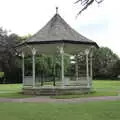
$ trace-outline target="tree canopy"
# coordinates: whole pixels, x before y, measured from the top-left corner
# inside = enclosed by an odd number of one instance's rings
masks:
[[[14,81],[19,78],[19,75],[17,74],[19,67],[18,68],[18,63],[17,63],[18,61],[16,55],[16,50],[15,48],[16,44],[20,42],[20,37],[18,35],[14,34],[8,35],[8,32],[7,31],[2,29],[1,27],[0,29],[0,62],[1,72],[4,72],[5,74],[5,78],[6,82],[10,80],[12,81],[10,82]]]
[[[119,60],[120,60],[118,56],[112,52],[112,50],[106,47],[102,47],[98,49],[94,49],[93,54],[94,55],[93,58],[94,56],[93,61],[93,65],[94,77],[97,78],[95,77],[100,78],[116,78],[120,73],[118,69],[120,69]]]

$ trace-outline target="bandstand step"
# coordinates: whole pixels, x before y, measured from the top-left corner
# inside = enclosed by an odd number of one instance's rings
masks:
[[[62,88],[25,88],[23,89],[23,93],[29,95],[42,95],[40,96],[44,95],[49,96],[54,95],[58,95],[71,94],[75,93],[76,94],[86,93],[90,92],[90,87],[83,87],[83,88],[72,86],[74,87],[68,87],[68,86],[64,88],[60,87]]]

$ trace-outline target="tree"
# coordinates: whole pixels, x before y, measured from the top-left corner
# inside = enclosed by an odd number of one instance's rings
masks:
[[[96,2],[97,3],[99,4],[105,0],[78,0],[74,3],[79,3],[80,2],[83,7],[79,12],[78,15],[80,14],[85,10],[91,5]]]
[[[114,77],[118,77],[119,74],[120,76],[120,59],[118,60],[117,60],[115,64],[114,64],[112,69],[113,75]]]
[[[94,49],[93,54],[94,59],[93,61],[93,65],[94,77],[101,78],[112,78],[117,77],[118,74],[117,71],[118,68],[116,66],[118,65],[117,61],[118,63],[119,59],[117,55],[112,52],[109,48],[105,47],[102,47],[98,49]]]
[[[2,69],[2,70],[5,74],[6,83],[7,82],[16,82],[14,81],[18,80],[19,77],[18,72],[19,72],[18,61],[16,55],[16,51],[15,47],[18,42],[19,42],[20,38],[18,35],[14,34],[8,35],[7,31],[2,29],[1,27],[0,29],[0,65]]]

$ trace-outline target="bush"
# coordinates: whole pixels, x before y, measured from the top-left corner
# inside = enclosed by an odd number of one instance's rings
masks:
[[[4,72],[0,72],[0,78],[3,78],[4,76]]]

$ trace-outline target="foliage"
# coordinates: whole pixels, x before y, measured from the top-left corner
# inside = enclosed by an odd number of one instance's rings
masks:
[[[7,31],[2,29],[1,27],[0,29],[0,67],[1,67],[3,72],[4,72],[5,77],[5,81],[8,83],[9,82],[15,82],[17,80],[19,81],[20,76],[19,71],[20,73],[20,68],[18,66],[18,62],[19,62],[16,56],[16,52],[15,47],[18,42],[20,42],[17,40],[20,40],[20,37],[15,34],[8,35]]]
[[[0,72],[0,78],[3,78],[4,76],[4,72]]]
[[[114,76],[118,77],[120,74],[120,59],[118,60],[117,60],[115,64],[113,66],[112,71]]]
[[[96,2],[97,3],[99,4],[105,0],[78,0],[74,3],[79,3],[80,2],[83,7],[79,12],[78,15],[80,14],[85,10],[91,5]]]
[[[55,77],[60,78],[61,68],[61,56],[59,55],[48,55],[43,54],[39,55],[36,55],[35,59],[36,63],[36,76],[43,77],[53,77],[51,78]],[[25,66],[26,72],[25,70],[25,75],[32,75],[32,58],[33,57],[29,56],[25,58]],[[71,71],[69,71],[70,67],[70,61],[69,57],[65,56],[64,57],[64,64],[65,74],[66,76],[70,74],[69,72]]]
[[[115,78],[119,75],[118,71],[120,71],[117,69],[120,69],[120,66],[118,65],[119,63],[119,59],[117,55],[112,52],[109,48],[105,47],[102,47],[98,49],[94,49],[93,52],[93,58],[94,56],[93,61],[93,67],[94,77],[97,78],[109,78],[107,79],[112,78],[110,79]]]

